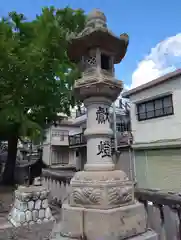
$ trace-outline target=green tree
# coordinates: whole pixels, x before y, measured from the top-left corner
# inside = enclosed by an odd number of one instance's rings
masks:
[[[68,7],[63,9],[55,9],[52,7],[43,9],[41,14],[32,21],[28,21],[23,14],[18,14],[15,12],[10,12],[8,18],[5,18],[0,21],[0,110],[0,138],[8,140],[8,158],[5,169],[3,179],[4,184],[12,184],[14,180],[14,170],[16,161],[17,145],[18,139],[22,136],[29,136],[33,138],[42,134],[42,130],[45,126],[45,119],[51,121],[55,119],[58,112],[69,114],[71,105],[73,107],[76,103],[71,90],[75,80],[80,74],[76,66],[70,62],[67,56],[68,37],[71,33],[76,34],[83,29],[85,21],[85,16],[82,10],[74,10]]]

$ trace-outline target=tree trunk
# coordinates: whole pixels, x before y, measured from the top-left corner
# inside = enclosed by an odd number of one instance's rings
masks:
[[[8,155],[5,167],[5,170],[4,170],[2,183],[5,185],[13,185],[15,184],[14,177],[15,167],[16,163],[17,149],[18,137],[17,135],[13,135],[8,138]]]

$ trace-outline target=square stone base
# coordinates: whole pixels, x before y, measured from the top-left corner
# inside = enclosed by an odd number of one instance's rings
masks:
[[[125,239],[132,239],[136,240],[141,239],[157,239],[155,238],[133,238],[133,236],[137,236],[143,233],[147,232],[146,223],[146,213],[143,205],[139,203],[134,204],[130,205],[112,209],[105,210],[93,209],[89,209],[73,207],[67,204],[63,204],[62,213],[62,220],[55,228],[52,233],[52,239],[62,239],[59,237],[67,237],[67,239],[72,238],[79,239],[85,235],[87,240],[110,239],[120,240]],[[149,236],[148,234],[145,236]]]

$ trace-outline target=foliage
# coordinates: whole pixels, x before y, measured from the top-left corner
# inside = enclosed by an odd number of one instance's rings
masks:
[[[69,114],[70,106],[75,106],[75,101],[71,90],[75,79],[80,74],[75,65],[70,62],[67,56],[67,35],[80,32],[84,26],[85,17],[83,10],[73,10],[69,8],[55,10],[52,6],[51,8],[44,8],[39,16],[37,15],[35,20],[28,22],[24,15],[11,12],[8,18],[1,19],[0,26],[0,90],[1,94],[0,99],[0,129],[4,129],[6,133],[11,134],[11,132],[17,130],[19,135],[36,135],[40,133],[41,129],[45,122],[45,117],[52,121],[56,116],[57,112]]]
[[[76,103],[71,91],[75,79],[79,77],[80,73],[75,65],[71,63],[67,56],[68,36],[72,34],[76,34],[82,30],[84,26],[85,18],[84,12],[80,9],[74,10],[68,7],[64,9],[55,9],[52,7],[43,9],[41,14],[36,16],[33,21],[28,21],[24,15],[12,11],[7,18],[3,18],[0,22],[0,115],[0,140],[8,140],[8,155],[7,168],[4,174],[8,181],[12,180],[16,157],[17,147],[17,142],[19,137],[28,136],[34,139],[43,135],[42,130],[45,126],[45,120],[51,121],[55,119],[58,113],[70,114],[70,106],[74,106]]]

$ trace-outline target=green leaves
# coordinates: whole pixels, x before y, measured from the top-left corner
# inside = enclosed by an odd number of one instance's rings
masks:
[[[9,128],[14,125],[18,128],[19,135],[26,136],[41,134],[41,130],[45,123],[45,117],[52,121],[59,112],[70,114],[70,106],[74,106],[76,102],[72,93],[72,89],[74,82],[80,75],[80,73],[75,65],[71,63],[67,56],[67,34],[74,33],[76,34],[83,29],[85,21],[85,16],[83,10],[74,10],[68,7],[64,9],[57,9],[52,7],[42,9],[42,13],[32,21],[28,21],[24,15],[14,12],[10,12],[8,18],[3,18],[0,22],[0,112],[0,131],[6,129],[9,133]]]

